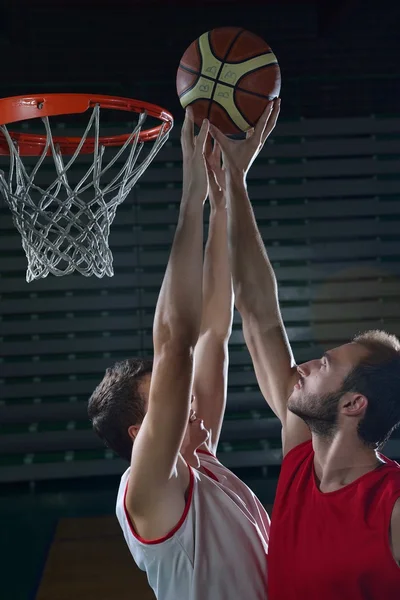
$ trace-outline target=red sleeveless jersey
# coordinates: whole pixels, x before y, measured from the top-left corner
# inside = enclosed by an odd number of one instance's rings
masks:
[[[392,555],[389,535],[391,516],[395,502],[400,496],[400,465],[381,455],[384,465],[362,476],[347,486],[329,493],[322,493],[317,486],[314,473],[314,453],[311,440],[292,449],[283,460],[271,521],[271,531],[268,555],[268,600],[400,600],[400,569]]]

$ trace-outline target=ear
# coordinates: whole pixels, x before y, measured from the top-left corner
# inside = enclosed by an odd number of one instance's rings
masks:
[[[341,413],[350,417],[355,416],[357,417],[363,414],[367,408],[368,402],[367,398],[361,394],[356,394],[348,392],[343,396],[341,406]]]
[[[132,441],[134,442],[137,435],[140,429],[140,425],[133,425],[128,428],[128,433]]]

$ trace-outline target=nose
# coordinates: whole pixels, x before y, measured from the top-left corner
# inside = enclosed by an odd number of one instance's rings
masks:
[[[303,378],[307,377],[310,373],[311,369],[311,365],[310,362],[312,361],[309,361],[298,366],[297,369],[298,372],[301,377]]]
[[[305,377],[309,376],[312,372],[314,370],[318,369],[320,364],[320,360],[314,359],[316,360],[311,360],[298,366],[297,370],[301,377]]]

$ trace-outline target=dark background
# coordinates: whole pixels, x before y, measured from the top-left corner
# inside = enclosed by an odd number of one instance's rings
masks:
[[[108,364],[134,353],[150,355],[152,316],[177,216],[180,182],[179,128],[183,113],[175,94],[175,73],[184,49],[206,30],[225,25],[243,26],[265,38],[278,56],[282,72],[282,121],[250,175],[249,189],[264,238],[277,272],[284,316],[296,358],[300,362],[342,342],[361,327],[383,327],[399,335],[400,275],[400,174],[400,67],[399,4],[360,1],[178,2],[125,1],[101,2],[66,0],[29,2],[12,0],[0,3],[0,97],[45,92],[92,92],[135,97],[162,105],[173,113],[177,122],[171,141],[118,212],[111,240],[115,261],[115,278],[90,281],[77,275],[25,284],[26,261],[7,206],[0,206],[0,332],[3,358],[0,364],[0,546],[3,582],[0,599],[21,600],[32,595],[59,517],[112,514],[122,464],[109,457],[91,434],[86,417],[86,399]],[[222,437],[221,458],[252,486],[265,503],[272,502],[280,463],[279,425],[262,400],[241,335],[240,319],[236,314],[231,346],[231,364],[227,419]],[[400,453],[396,437],[390,455],[398,459]],[[124,325],[112,328],[110,319],[121,319]],[[54,322],[62,333],[50,331]]]
[[[163,3],[120,0],[95,2],[91,1],[26,2],[19,0],[3,3],[1,24],[3,53],[1,87],[4,95],[46,90],[83,91],[123,94],[149,98],[156,103],[165,104],[179,119],[180,111],[174,88],[176,66],[185,48],[204,31],[220,26],[233,25],[245,27],[266,38],[279,58],[283,77],[282,97],[284,114],[309,117],[326,116],[332,117],[396,111],[398,103],[398,72],[399,40],[397,26],[400,10],[395,3],[349,0],[304,2],[272,1],[238,3],[229,0]]]

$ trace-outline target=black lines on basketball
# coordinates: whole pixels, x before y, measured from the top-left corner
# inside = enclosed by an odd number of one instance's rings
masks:
[[[209,108],[209,113],[207,118],[211,121],[210,116],[212,103],[214,99],[217,82],[218,82],[222,71],[225,64],[226,58],[231,51],[237,40],[244,31],[243,29],[238,30],[240,31],[235,31],[234,37],[231,41],[224,55],[221,59],[221,65],[215,79],[211,96]],[[213,48],[211,37],[212,32],[209,32],[208,36],[210,48],[215,57],[218,58],[218,56],[214,53]]]
[[[196,122],[198,125],[197,120],[201,124],[204,119],[209,118],[208,116],[210,111],[210,100],[205,98],[198,98],[190,104],[193,111],[196,116]]]
[[[223,27],[205,33],[189,47],[182,57],[177,76],[177,89],[183,107],[192,106],[196,124],[200,126],[205,116],[226,135],[234,135],[246,131],[254,125],[264,110],[268,102],[279,95],[281,82],[280,70],[276,57],[268,44],[258,36],[241,28],[235,27]]]
[[[222,27],[208,32],[208,37],[209,45],[214,56],[218,61],[225,62],[229,53],[239,37],[245,30],[241,28],[233,27]]]
[[[210,121],[213,122],[218,121],[220,130],[223,130],[229,128],[230,134],[238,134],[243,132],[235,123],[226,109],[217,102],[211,102]]]
[[[235,104],[236,108],[251,127],[254,127],[258,120],[262,115],[266,108],[270,99],[265,96],[259,96],[255,97],[253,94],[251,98],[249,98],[249,92],[236,89],[235,92]]]
[[[179,66],[177,76],[178,95],[180,98],[191,89],[195,86],[201,74],[202,64],[202,59],[198,40],[189,46],[182,57]]]
[[[202,74],[198,71],[196,71],[192,69],[181,63],[180,62],[179,68],[180,68],[188,72],[193,74],[201,76],[200,75]]]
[[[267,55],[268,54],[273,54],[272,50],[268,52],[262,52],[256,53],[253,55],[245,59],[246,61],[249,60]],[[237,65],[242,63],[243,62],[245,61],[241,60],[233,60],[229,59],[229,61],[226,61],[231,65]],[[270,64],[277,64],[277,60],[276,62]]]
[[[179,98],[183,97],[186,93],[195,87],[198,81],[201,74],[181,64],[180,63],[178,71],[178,75],[180,79],[180,85],[182,89],[179,94]]]
[[[238,63],[249,60],[261,55],[270,54],[272,51],[270,47],[263,39],[249,31],[243,30],[241,36],[236,41],[229,54],[226,58],[227,62],[239,64]]]
[[[254,90],[260,90],[259,95],[272,99],[278,96],[280,92],[281,78],[279,67],[277,63],[273,63],[256,68],[243,75],[237,82],[237,89],[254,94]]]

